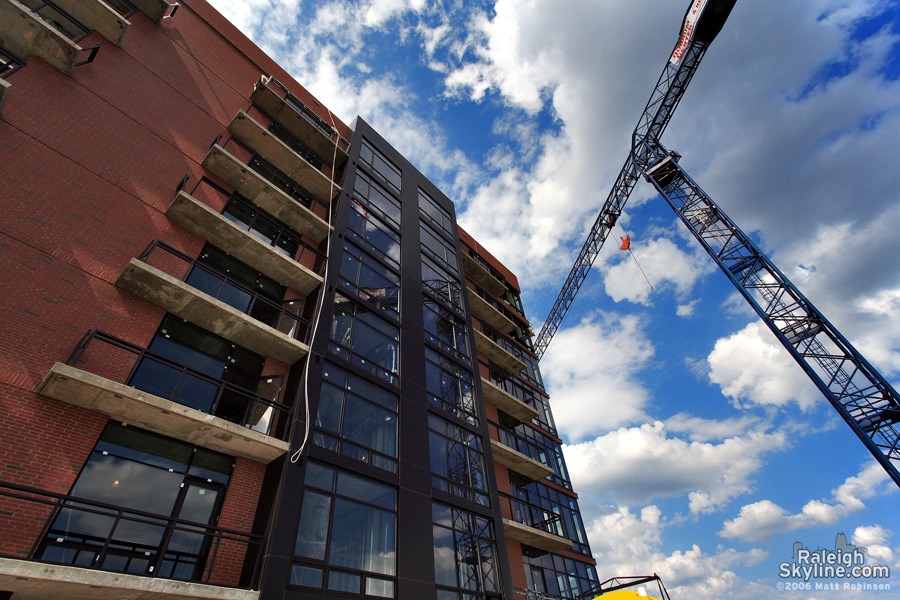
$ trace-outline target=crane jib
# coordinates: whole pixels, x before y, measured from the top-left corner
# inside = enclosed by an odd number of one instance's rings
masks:
[[[693,40],[709,45],[721,30],[726,20],[735,4],[736,0],[694,0],[686,12],[681,29],[681,34],[669,62],[677,66]]]

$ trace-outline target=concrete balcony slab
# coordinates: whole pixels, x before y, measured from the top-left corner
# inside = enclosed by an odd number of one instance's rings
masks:
[[[504,334],[509,334],[515,331],[516,326],[514,322],[474,291],[470,290],[468,295],[471,309],[480,319],[499,331]]]
[[[133,257],[116,280],[116,285],[167,309],[171,313],[220,336],[264,356],[269,356],[289,365],[305,357],[309,350],[307,345],[265,324],[172,276]]]
[[[2,109],[10,90],[11,90],[12,84],[4,79],[0,79],[0,112],[2,112]]]
[[[322,284],[322,277],[252,235],[247,231],[238,227],[222,215],[182,190],[166,211],[167,215],[189,230],[203,237],[241,261],[285,285],[294,288],[306,296]]]
[[[41,58],[58,70],[67,74],[71,73],[81,48],[55,28],[40,18],[28,8],[15,0],[0,0],[0,39],[5,47],[25,60],[35,57]]]
[[[491,361],[509,374],[518,374],[527,367],[526,363],[521,360],[514,355],[503,348],[477,329],[474,329],[476,347],[479,353],[484,354]]]
[[[220,418],[62,363],[56,363],[47,374],[36,391],[42,395],[108,415],[120,421],[233,456],[239,456],[267,464],[289,451],[288,443]]]
[[[202,162],[202,166],[229,184],[240,194],[299,233],[306,235],[316,242],[321,242],[329,233],[330,227],[323,219],[272,184],[221,146],[217,144],[212,146]]]
[[[482,288],[492,295],[499,296],[506,292],[506,285],[501,281],[495,277],[483,266],[468,254],[463,251],[463,263],[465,274],[478,284]]]
[[[0,589],[12,592],[14,600],[45,600],[49,598],[62,598],[69,600],[258,600],[259,592],[255,591],[140,576],[6,558],[0,558]]]
[[[341,187],[303,158],[241,109],[228,126],[228,130],[256,151],[262,157],[319,198],[330,202],[340,193]]]
[[[54,3],[83,24],[97,32],[114,45],[120,46],[129,26],[130,22],[115,11],[107,4],[98,0],[54,0]]]
[[[491,439],[492,454],[495,461],[501,463],[514,471],[523,475],[533,480],[540,480],[545,478],[552,474],[553,470],[549,467],[496,440]]]
[[[486,378],[481,377],[482,388],[485,399],[496,407],[512,417],[524,423],[529,422],[539,416],[538,411],[529,405],[510,394]]]
[[[170,4],[164,0],[130,0],[133,4],[154,22],[158,24],[171,8]]]
[[[251,101],[308,146],[319,155],[327,160],[334,156],[335,150],[335,142],[321,131],[317,126],[312,123],[267,84],[259,83],[250,97]],[[345,163],[348,157],[347,151],[338,145],[336,163],[339,166]]]
[[[505,537],[533,547],[552,552],[556,552],[572,547],[572,542],[566,538],[537,529],[506,518],[502,519]]]

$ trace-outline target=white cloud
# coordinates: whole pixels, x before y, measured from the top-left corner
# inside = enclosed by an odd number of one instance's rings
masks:
[[[646,503],[656,498],[688,495],[690,513],[697,515],[718,510],[736,496],[752,490],[752,478],[762,466],[762,455],[788,446],[787,436],[782,432],[768,433],[756,431],[723,439],[720,443],[689,441],[669,436],[661,421],[632,428],[622,428],[587,442],[563,446],[573,486],[592,498],[611,500],[621,503]]]
[[[542,361],[542,368],[553,403],[554,414],[558,428],[571,440],[579,440],[599,431],[608,431],[621,425],[645,419],[643,409],[649,394],[638,378],[638,373],[653,356],[653,347],[646,339],[637,316],[601,315],[587,318],[576,326],[559,330]]]
[[[871,526],[860,526],[855,529],[852,535],[851,540],[852,544],[857,546],[866,548],[872,563],[886,564],[890,565],[894,565],[894,553],[888,543],[893,533],[880,525],[875,525]]]
[[[803,410],[809,410],[822,396],[809,379],[766,327],[757,321],[728,337],[719,339],[707,359],[709,367],[709,378],[711,382],[721,387],[723,394],[737,406],[748,406],[754,404],[769,406],[782,406],[795,401]]]
[[[736,518],[725,522],[719,535],[726,538],[738,538],[742,540],[756,542],[770,539],[772,535],[802,529],[833,525],[841,518],[859,511],[865,508],[864,500],[883,492],[886,487],[894,491],[893,484],[881,466],[875,462],[871,462],[862,468],[858,475],[850,477],[840,486],[832,491],[832,497],[829,501],[813,500],[806,503],[799,513],[793,514],[769,500],[763,500],[743,506]]]

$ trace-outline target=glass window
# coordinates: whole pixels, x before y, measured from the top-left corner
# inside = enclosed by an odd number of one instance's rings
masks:
[[[395,268],[400,268],[400,236],[394,232],[377,217],[371,214],[364,206],[354,199],[351,199],[351,211],[349,223],[349,234],[358,243]]]
[[[513,486],[513,495],[545,510],[550,511],[560,516],[561,535],[573,542],[572,551],[590,556],[591,554],[586,534],[576,499],[556,489],[539,482],[531,482],[525,485]]]
[[[430,219],[433,224],[447,233],[452,236],[453,230],[452,228],[453,220],[449,212],[443,208],[432,198],[419,188],[418,193],[419,205],[420,211]]]
[[[427,339],[445,351],[467,362],[469,357],[467,331],[465,320],[442,306],[432,301],[426,296],[423,305],[423,317]]]
[[[400,194],[401,186],[401,171],[389,160],[380,152],[374,148],[368,140],[363,139],[359,157],[362,163],[369,166],[375,174],[382,178],[385,182],[395,193]]]
[[[356,304],[341,294],[336,294],[331,335],[332,343],[328,346],[331,353],[358,366],[395,385],[399,371],[399,328],[390,324],[366,307]]]
[[[458,311],[463,312],[464,308],[462,301],[461,288],[457,274],[451,274],[449,270],[441,266],[428,255],[423,253],[421,269],[423,286],[424,290],[438,300],[447,304]]]
[[[434,547],[435,581],[438,586],[455,590],[439,589],[438,598],[470,600],[501,596],[501,588],[496,545],[492,520],[474,513],[432,501]]]
[[[399,201],[385,189],[361,171],[357,171],[357,176],[354,183],[354,198],[369,210],[373,211],[395,228],[399,229],[401,217],[401,206]]]
[[[429,401],[438,408],[462,419],[474,425],[478,425],[478,416],[473,388],[473,377],[470,371],[445,358],[439,353],[426,348],[426,386]]]
[[[108,423],[88,458],[71,491],[73,497],[112,505],[125,510],[120,516],[115,509],[99,509],[75,502],[63,504],[37,551],[37,556],[41,561],[199,582],[210,550],[210,536],[182,527],[170,519],[211,524],[216,523],[234,463],[231,457],[116,423]],[[140,511],[161,516],[159,520],[133,514],[128,511]]]
[[[312,442],[319,446],[391,472],[397,472],[398,397],[330,363],[326,363],[323,372],[323,381],[315,424],[316,430]]]
[[[399,319],[399,296],[400,276],[370,256],[352,243],[345,242],[341,265],[341,284],[361,298],[376,306],[386,314],[395,319]]]
[[[285,225],[264,211],[252,204],[233,196],[226,204],[222,212],[223,216],[240,228],[246,230],[251,234],[291,259],[297,256],[301,243],[300,237]]]
[[[382,597],[393,597],[396,572],[396,510],[397,494],[394,488],[316,463],[309,463],[295,547],[295,556],[312,562],[301,567],[310,571],[298,572],[296,582],[292,575],[292,584],[313,588],[325,581],[329,590],[359,594],[364,589]],[[327,570],[327,577],[320,576]],[[351,573],[341,568],[356,571]]]
[[[426,225],[422,223],[420,229],[422,247],[424,252],[438,261],[438,263],[452,271],[454,273],[458,273],[456,250],[453,245],[434,232]]]
[[[480,436],[433,414],[429,418],[430,435],[429,446],[433,487],[487,506],[489,502],[485,478],[482,441]]]
[[[573,599],[599,586],[599,582],[595,567],[570,558],[548,553],[538,552],[533,553],[525,552],[523,558],[526,568],[526,577],[529,590],[544,593],[552,597],[558,598]]]

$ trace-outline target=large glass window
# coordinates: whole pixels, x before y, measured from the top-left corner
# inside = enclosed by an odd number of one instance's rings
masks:
[[[373,147],[367,140],[363,138],[359,157],[361,162],[366,165],[388,185],[395,193],[400,194],[401,186],[401,171],[388,159],[380,152]]]
[[[450,270],[454,273],[458,273],[456,250],[454,246],[432,230],[422,222],[420,229],[421,239],[423,250],[442,265]]]
[[[469,358],[468,343],[466,323],[464,319],[456,315],[449,310],[425,297],[423,305],[423,317],[427,339],[442,349],[467,362]]]
[[[420,211],[430,219],[433,224],[452,236],[453,230],[452,226],[453,222],[450,213],[443,208],[432,198],[422,190],[418,189],[418,195]]]
[[[397,471],[398,397],[375,385],[330,363],[326,363],[323,369],[323,381],[315,424],[317,430],[312,441],[316,445],[391,472]]]
[[[386,219],[393,226],[399,229],[401,217],[401,206],[399,200],[361,171],[357,171],[357,175],[354,185],[354,194],[367,209],[375,211],[379,217]]]
[[[304,482],[305,486],[294,553],[304,564],[294,564],[290,583],[297,586],[323,588],[327,590],[390,598],[395,597],[397,497],[394,488],[310,461]]]
[[[458,276],[454,274],[423,253],[421,269],[423,288],[435,298],[462,312],[464,308],[462,301],[461,287]]]
[[[589,556],[591,555],[586,534],[576,499],[551,487],[539,482],[531,482],[525,485],[513,486],[513,495],[532,504],[559,515],[562,528],[562,535],[573,542],[572,550]]]
[[[426,386],[429,401],[438,408],[464,420],[474,425],[478,425],[478,416],[473,388],[473,377],[470,371],[445,358],[439,353],[426,348]]]
[[[345,242],[341,265],[341,284],[356,294],[362,299],[376,306],[391,318],[399,319],[399,296],[400,276],[386,267],[353,244]]]
[[[536,551],[525,552],[523,557],[529,590],[557,598],[574,599],[599,586],[596,570],[594,566],[562,556]]]
[[[432,502],[435,570],[435,583],[439,586],[437,596],[438,600],[471,600],[502,597],[496,545],[492,521],[485,517],[437,502]]]
[[[233,467],[233,458],[224,455],[117,423],[108,423],[71,491],[71,496],[120,507],[125,510],[120,519],[113,513],[91,510],[85,504],[67,503],[59,511],[37,553],[40,560],[83,567],[185,580],[200,580],[213,539],[208,530],[181,526],[168,519],[178,519],[212,525],[216,523]],[[129,509],[161,516],[158,520],[128,513]]]
[[[352,199],[349,226],[350,236],[377,256],[393,267],[400,268],[400,236],[394,232],[378,218],[370,213],[365,207],[356,201]]]
[[[340,294],[336,294],[331,334],[332,343],[328,346],[331,353],[358,366],[391,383],[396,385],[399,372],[399,328],[390,324],[366,307],[357,304]]]
[[[429,445],[433,487],[487,506],[489,502],[485,477],[482,441],[480,436],[431,413],[429,419],[430,436]]]

